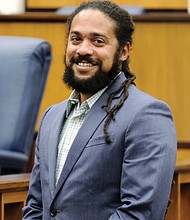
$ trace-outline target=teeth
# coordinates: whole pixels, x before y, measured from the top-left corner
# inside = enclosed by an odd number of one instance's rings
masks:
[[[90,63],[78,63],[79,66],[84,67],[91,67],[94,66]]]

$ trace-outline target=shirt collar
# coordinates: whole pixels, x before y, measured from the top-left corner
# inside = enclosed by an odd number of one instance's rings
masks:
[[[78,108],[80,107],[80,96],[79,92],[78,92],[75,90],[73,90],[68,100],[66,112],[66,118],[67,118],[75,105],[77,105],[77,109]],[[86,105],[89,110],[93,105],[99,98],[105,90],[108,87],[105,87],[105,88],[99,91],[89,98],[82,103],[81,108],[82,106]]]
[[[80,96],[79,92],[78,92],[75,90],[73,90],[68,100],[66,112],[66,118],[68,117],[73,108],[77,103],[79,109],[80,105]],[[101,96],[108,86],[106,86],[106,87],[99,91],[89,98],[82,103],[82,105],[87,105],[89,110],[93,105],[99,98]],[[115,81],[122,72],[121,72],[118,74],[117,75],[112,82]]]

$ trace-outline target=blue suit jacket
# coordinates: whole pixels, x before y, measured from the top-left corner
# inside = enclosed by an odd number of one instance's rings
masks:
[[[108,130],[112,143],[106,144],[103,132],[103,127],[107,114],[101,106],[105,104],[109,94],[116,90],[126,78],[121,74],[111,86],[107,89],[90,110],[72,145],[58,183],[55,188],[55,173],[57,153],[57,148],[59,140],[59,136],[64,120],[65,112],[67,101],[60,103],[49,108],[45,113],[42,119],[37,140],[35,163],[31,177],[29,192],[27,200],[27,204],[23,209],[24,219],[42,219],[47,220],[51,219],[62,220],[132,220],[136,219],[145,220],[162,220],[167,206],[176,158],[176,141],[175,128],[170,109],[167,104],[152,97],[140,91],[132,84],[129,89],[129,96],[122,107],[115,115],[115,121],[111,121]],[[113,99],[113,105],[117,104],[122,92]]]

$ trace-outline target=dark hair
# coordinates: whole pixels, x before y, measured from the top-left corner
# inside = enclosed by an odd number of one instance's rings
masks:
[[[131,45],[132,43],[132,35],[134,31],[134,24],[128,12],[117,5],[109,1],[90,1],[88,2],[84,2],[70,15],[68,19],[69,29],[70,31],[70,27],[73,19],[77,14],[83,10],[89,9],[93,9],[98,10],[102,12],[112,19],[116,24],[116,36],[120,45],[120,46],[124,46],[128,41]]]
[[[75,16],[80,12],[84,10],[91,9],[98,10],[102,12],[112,20],[115,22],[115,34],[119,44],[119,50],[121,51],[128,41],[132,46],[132,36],[134,32],[134,24],[131,17],[128,12],[120,7],[116,4],[109,1],[99,1],[97,0],[95,1],[84,2],[69,16],[68,21],[68,34],[69,34],[72,22]],[[128,59],[122,62],[122,70],[127,78],[119,88],[111,94],[110,95],[108,99],[106,104],[102,106],[108,114],[108,115],[105,121],[104,128],[104,132],[105,140],[107,143],[111,143],[107,130],[108,124],[109,124],[111,120],[115,120],[114,114],[121,108],[125,100],[127,99],[128,95],[128,88],[133,81],[135,80],[135,76],[131,73],[128,65],[129,61],[129,57]],[[112,100],[117,93],[121,91],[122,89],[123,91],[123,95],[120,100],[118,104],[112,107]]]

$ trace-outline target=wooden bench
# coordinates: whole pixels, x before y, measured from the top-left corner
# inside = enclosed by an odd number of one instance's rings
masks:
[[[28,189],[30,177],[30,173],[25,173],[27,174],[22,174],[8,175],[0,176],[0,220],[21,220],[22,218],[22,207],[25,205]]]
[[[25,174],[21,174],[11,175],[0,176],[0,220],[22,220],[22,207],[25,205],[28,189],[30,177],[30,172]],[[189,218],[190,202],[190,159],[181,160],[177,161],[174,177],[174,181],[175,183],[172,189],[171,196],[171,203],[167,215],[166,220],[186,220]]]
[[[186,160],[181,160],[177,161],[175,170],[174,179],[174,185],[172,189],[171,196],[171,202],[167,216],[166,220],[187,220],[189,219],[190,201],[190,159],[184,159]]]

